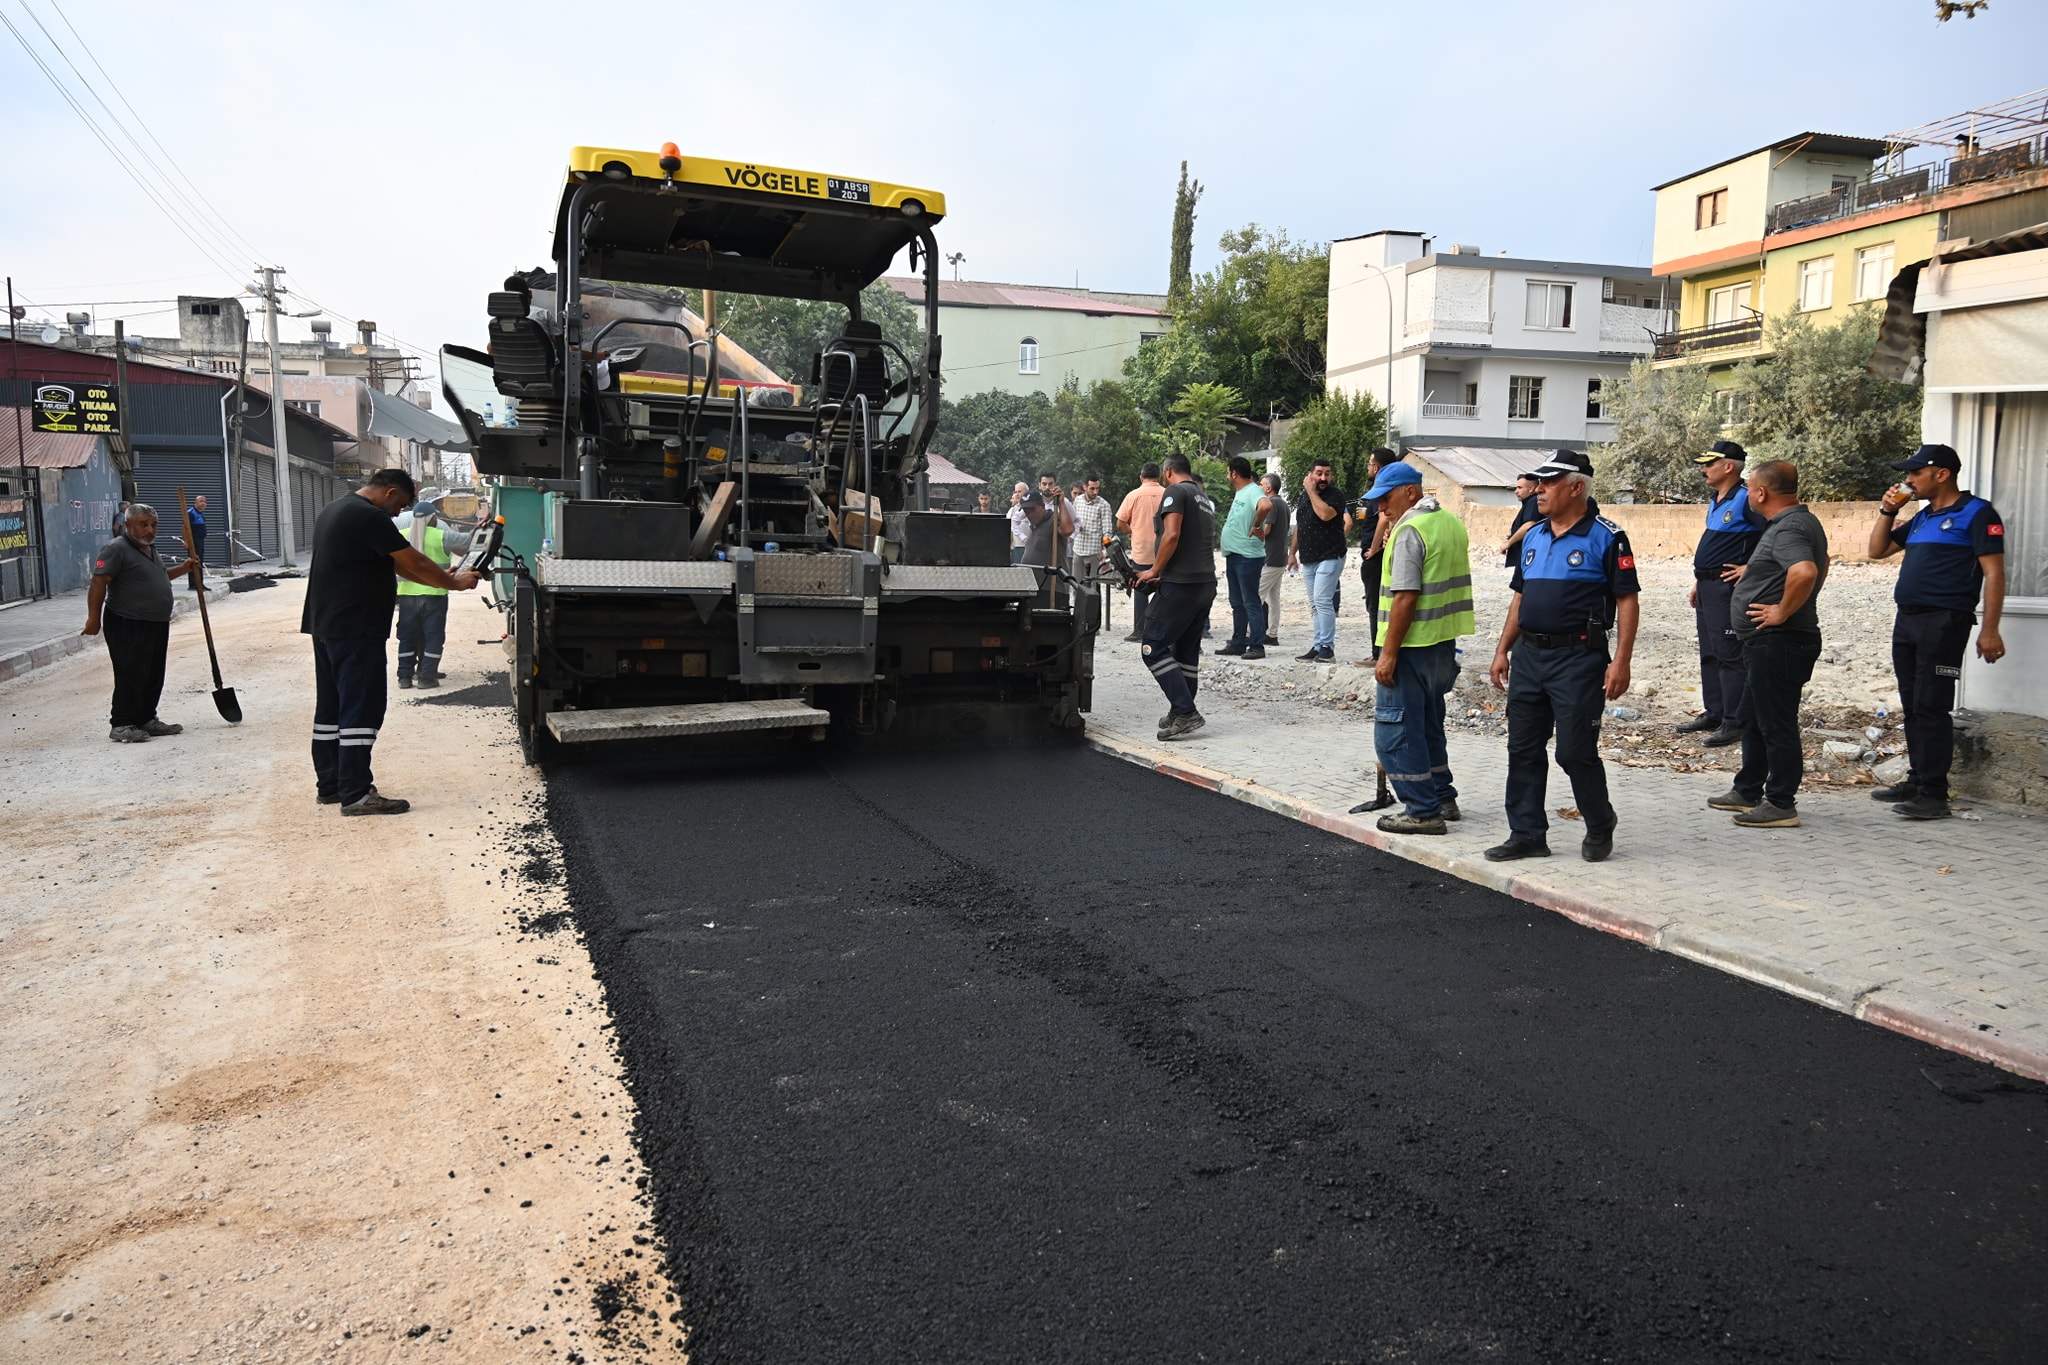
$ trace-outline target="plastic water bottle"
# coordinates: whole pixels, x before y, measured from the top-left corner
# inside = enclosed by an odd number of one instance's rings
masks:
[[[483,415],[485,427],[491,427],[497,425],[494,414],[494,404],[487,400],[484,407]]]
[[[1633,708],[1617,705],[1609,705],[1604,710],[1604,715],[1608,718],[1623,721],[1634,721],[1641,719],[1641,713]]]
[[[509,401],[505,405],[503,426],[507,428],[516,428],[518,424],[516,408],[516,403]]]
[[[554,545],[551,535],[543,538],[540,553],[544,556],[553,556],[554,552]]]

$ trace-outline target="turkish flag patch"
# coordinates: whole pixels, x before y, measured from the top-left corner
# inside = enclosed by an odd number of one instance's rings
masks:
[[[104,569],[106,566],[106,562],[103,558],[95,561],[95,565],[96,569]]]
[[[2003,536],[2003,528],[2002,524],[1991,524],[1986,527],[1986,534],[1992,536]]]
[[[1618,562],[1618,567],[1622,569],[1633,570],[1636,566],[1634,557],[1631,555],[1624,555],[1619,557]]]

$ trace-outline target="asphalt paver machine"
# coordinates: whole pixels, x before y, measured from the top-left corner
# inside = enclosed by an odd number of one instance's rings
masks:
[[[513,275],[488,300],[488,349],[442,348],[443,388],[469,435],[478,476],[491,487],[492,517],[471,552],[505,610],[512,695],[526,758],[539,763],[562,746],[744,731],[1078,739],[1089,703],[1099,590],[1052,568],[1011,565],[1007,517],[928,509],[924,475],[939,408],[938,255],[933,230],[946,208],[939,193],[866,180],[682,155],[671,143],[656,152],[574,148],[556,217],[552,269]],[[681,305],[686,290],[827,302],[845,309],[844,321],[800,377],[772,375]],[[910,357],[861,313],[860,294],[904,251],[923,284],[923,345]]]

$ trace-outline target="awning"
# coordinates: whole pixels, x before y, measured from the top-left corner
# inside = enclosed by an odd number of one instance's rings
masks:
[[[927,453],[927,482],[933,485],[986,486],[986,481],[959,468],[945,457],[936,453]]]
[[[19,468],[24,465],[41,468],[79,468],[87,464],[103,438],[96,435],[47,433],[32,430],[30,411],[0,404],[0,468]],[[18,410],[21,414],[18,429],[15,415]],[[25,462],[20,453],[25,446]]]
[[[467,436],[460,426],[429,411],[406,399],[367,387],[372,410],[365,434],[376,436],[393,436],[452,451],[465,452],[470,448]]]

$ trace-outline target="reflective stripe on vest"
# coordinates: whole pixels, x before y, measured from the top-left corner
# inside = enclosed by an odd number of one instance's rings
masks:
[[[430,524],[425,528],[419,547],[428,558],[444,569],[451,565],[452,559],[445,547],[445,538],[442,528],[437,524]],[[447,590],[417,583],[401,577],[396,585],[399,596],[447,596]]]
[[[1476,633],[1468,535],[1463,521],[1454,514],[1442,509],[1408,515],[1396,526],[1395,536],[1411,528],[1421,535],[1425,553],[1422,582],[1413,619],[1402,641],[1403,647],[1432,645]],[[1383,645],[1394,599],[1390,573],[1381,578],[1375,641]]]

